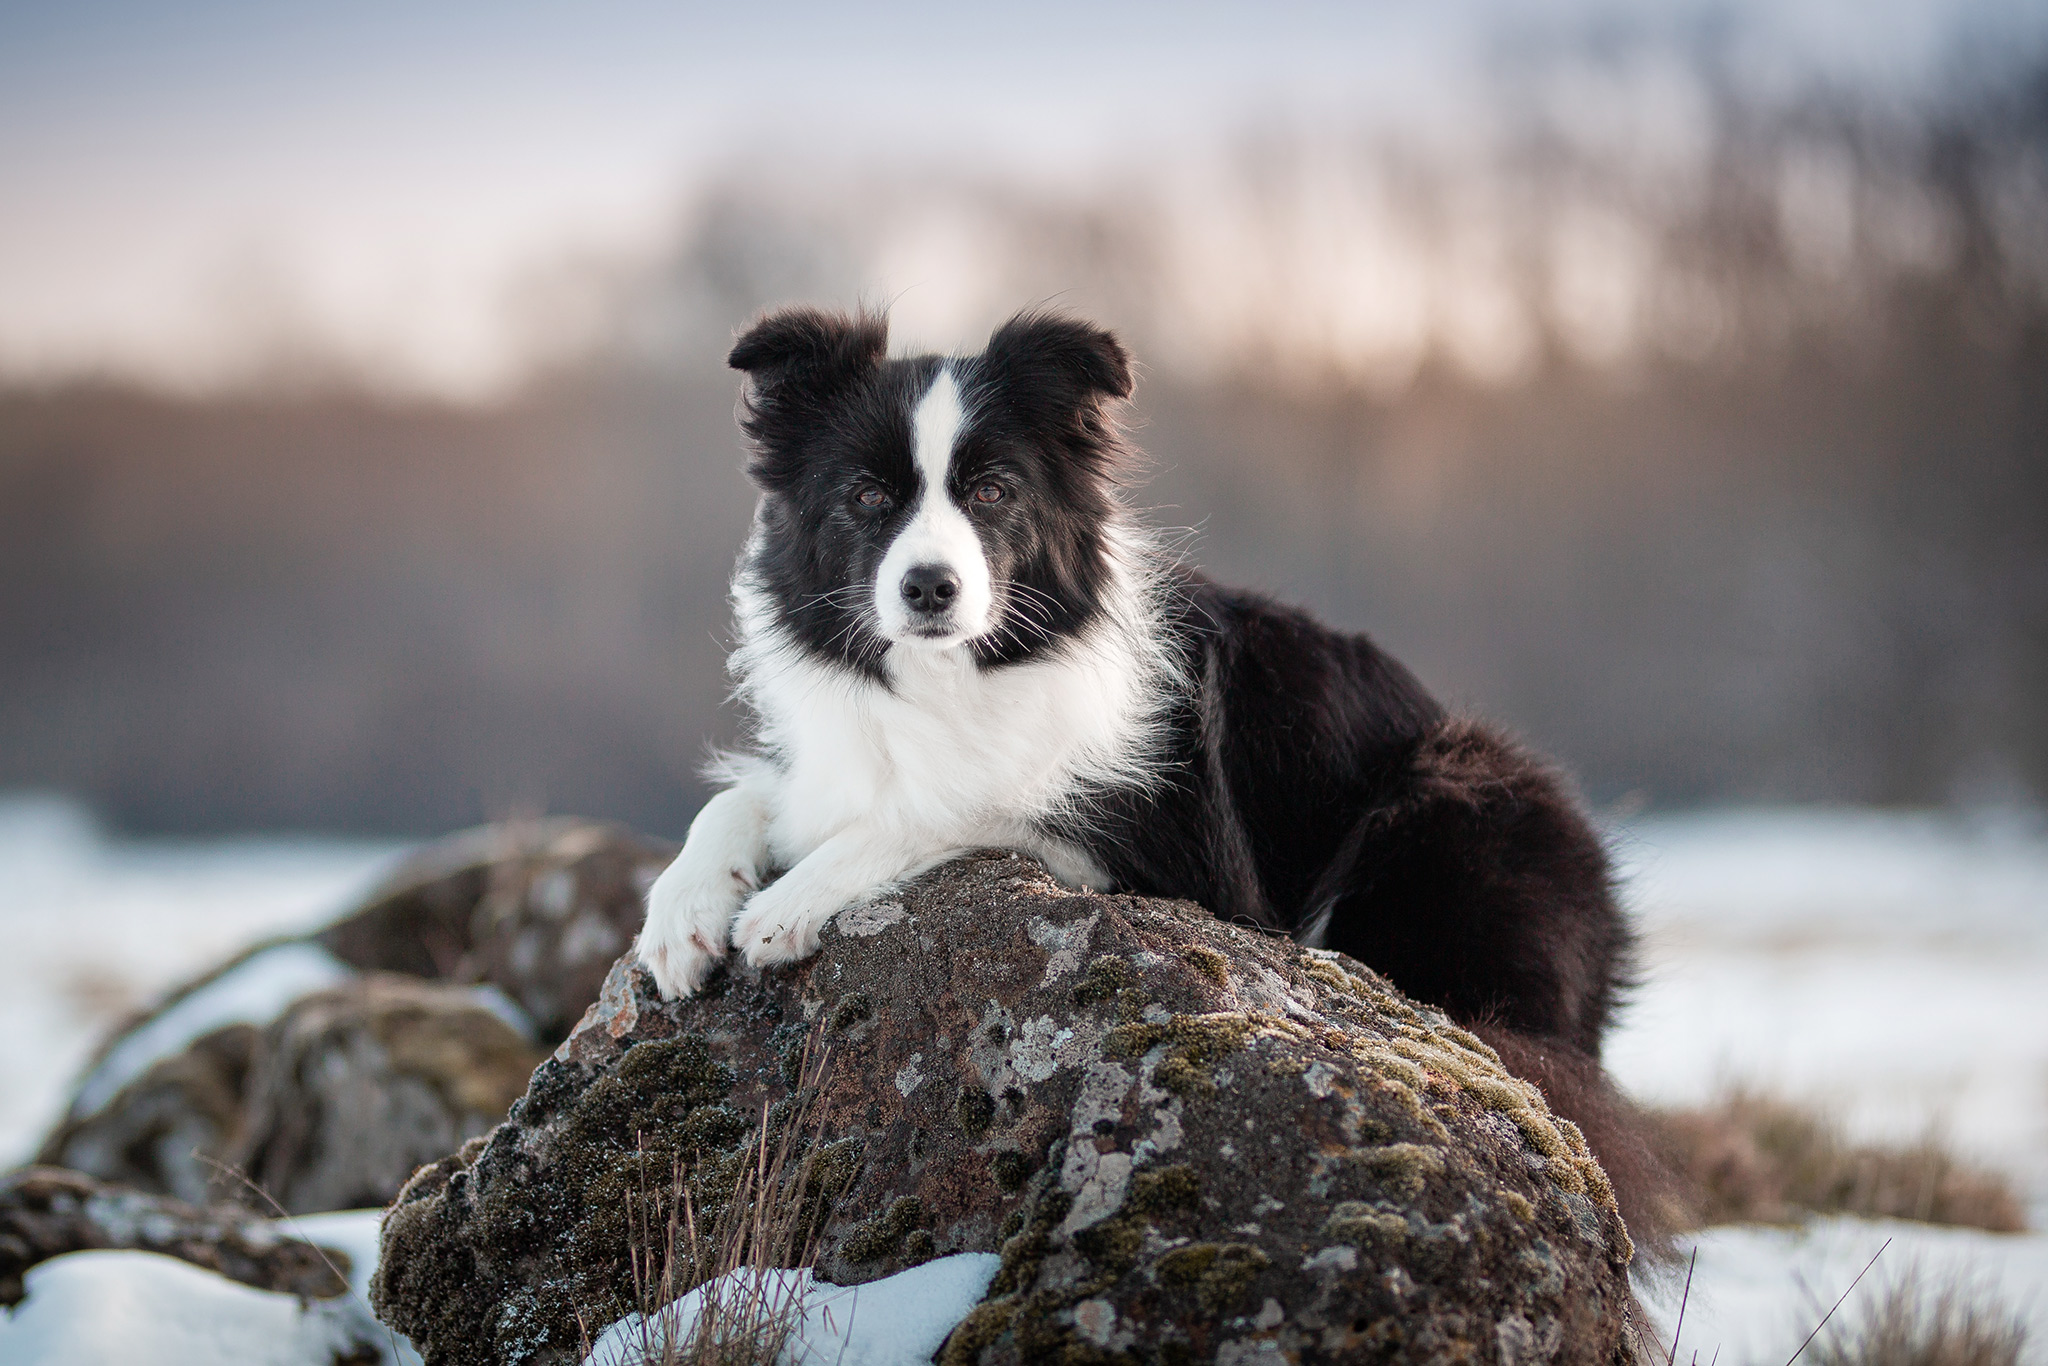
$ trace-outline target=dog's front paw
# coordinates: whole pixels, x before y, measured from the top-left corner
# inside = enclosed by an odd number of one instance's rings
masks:
[[[838,908],[834,906],[820,910],[805,904],[800,896],[792,895],[794,879],[788,877],[752,897],[732,927],[731,942],[751,965],[762,967],[799,960],[817,952],[822,930]]]
[[[658,936],[649,928],[644,928],[636,943],[636,958],[652,974],[663,998],[671,1000],[686,998],[693,994],[724,955],[725,947],[722,942],[713,942],[701,933],[691,933],[679,938]]]
[[[753,883],[742,870],[722,870],[708,878],[680,857],[659,877],[649,892],[646,921],[635,946],[638,959],[651,972],[664,998],[679,999],[694,993],[726,953],[727,932],[741,900]]]

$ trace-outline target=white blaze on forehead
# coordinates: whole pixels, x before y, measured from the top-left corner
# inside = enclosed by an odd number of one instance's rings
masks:
[[[894,640],[913,639],[936,646],[957,645],[991,629],[992,583],[984,551],[974,525],[948,493],[948,473],[965,417],[960,391],[949,364],[942,364],[912,413],[912,454],[922,483],[912,515],[884,557],[875,582],[876,607],[886,636]],[[941,565],[954,571],[961,583],[942,636],[917,636],[912,627],[931,624],[928,619],[914,621],[900,594],[902,575],[918,565]]]
[[[913,412],[913,456],[924,484],[924,502],[929,505],[935,492],[944,501],[950,462],[964,418],[959,391],[950,366],[942,364],[933,382]]]

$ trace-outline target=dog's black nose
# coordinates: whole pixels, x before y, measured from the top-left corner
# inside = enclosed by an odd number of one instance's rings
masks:
[[[912,567],[901,580],[900,591],[907,606],[913,611],[933,613],[949,610],[960,590],[960,579],[954,571],[943,565],[925,564]]]

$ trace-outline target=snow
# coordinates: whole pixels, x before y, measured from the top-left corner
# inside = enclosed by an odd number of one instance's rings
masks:
[[[1629,896],[1643,931],[1646,978],[1605,1052],[1607,1063],[1625,1089],[1655,1104],[1695,1104],[1733,1082],[1764,1088],[1831,1110],[1859,1137],[1908,1140],[1934,1131],[1958,1150],[2015,1174],[2029,1195],[2034,1224],[2048,1227],[2048,911],[2048,836],[2032,823],[1862,811],[1795,810],[1731,812],[1645,820],[1624,831],[1620,841]]]
[[[1854,1320],[1890,1286],[1907,1277],[1930,1289],[1959,1284],[2000,1303],[2028,1328],[2028,1361],[2048,1359],[2048,1234],[1996,1235],[1896,1221],[1826,1218],[1792,1229],[1738,1226],[1708,1230],[1685,1245],[1699,1249],[1689,1296],[1681,1279],[1644,1294],[1666,1349],[1680,1331],[1678,1361],[1689,1362],[1695,1350],[1703,1362],[1718,1356],[1734,1365],[1785,1363],[1872,1259],[1879,1258],[1825,1331]],[[1681,1298],[1685,1301],[1682,1330],[1677,1320]]]
[[[468,988],[467,993],[472,1003],[488,1011],[529,1041],[539,1042],[539,1029],[527,1011],[499,987],[491,983],[481,983]]]
[[[147,1360],[158,1366],[328,1366],[338,1357],[377,1343],[385,1335],[364,1306],[350,1296],[303,1305],[296,1296],[254,1289],[171,1257],[137,1251],[89,1251],[67,1254],[38,1264],[26,1273],[26,1299],[0,1319],[0,1358],[13,1366],[85,1366]]]
[[[26,1274],[26,1298],[10,1312],[0,1312],[0,1360],[11,1366],[89,1366],[145,1360],[160,1366],[331,1366],[338,1354],[374,1347],[386,1366],[421,1366],[409,1342],[377,1323],[368,1308],[368,1285],[378,1254],[380,1210],[360,1210],[273,1221],[280,1234],[311,1240],[350,1255],[350,1295],[303,1304],[296,1296],[254,1289],[167,1255],[133,1251],[76,1252],[40,1263]]]
[[[272,1221],[274,1227],[293,1237],[347,1253],[350,1260],[350,1287],[355,1302],[368,1312],[370,1283],[380,1256],[381,1223],[384,1211],[378,1208],[291,1217]],[[379,1346],[385,1355],[385,1366],[421,1366],[421,1358],[406,1338],[379,1326]]]
[[[970,1253],[945,1257],[860,1286],[838,1287],[814,1279],[810,1271],[742,1268],[712,1283],[719,1295],[728,1300],[752,1293],[762,1295],[772,1305],[801,1305],[801,1322],[780,1359],[780,1366],[927,1366],[948,1334],[984,1294],[1001,1262],[996,1255]],[[685,1342],[695,1326],[706,1287],[699,1287],[648,1318],[636,1313],[610,1326],[594,1343],[582,1366],[634,1366],[667,1341]]]
[[[1605,1052],[1609,1067],[1631,1093],[1658,1104],[1698,1103],[1733,1083],[1764,1088],[1832,1111],[1859,1137],[1909,1139],[1929,1133],[2019,1179],[2035,1230],[2048,1228],[2048,838],[2033,822],[1861,811],[1796,810],[1713,813],[1638,821],[1619,838],[1629,896],[1643,932],[1646,979]],[[1792,1229],[1726,1227],[1702,1232],[1680,1361],[1720,1352],[1731,1364],[1784,1362],[1888,1236],[1896,1240],[1841,1313],[1875,1301],[1889,1276],[1959,1274],[2029,1316],[2028,1361],[2048,1362],[2048,1232],[2011,1235],[1835,1217]],[[1680,1286],[1645,1290],[1670,1342]]]
[[[351,1294],[308,1304],[288,1295],[254,1289],[165,1255],[130,1251],[83,1251],[47,1260],[28,1271],[24,1302],[0,1316],[0,1360],[11,1366],[89,1366],[145,1359],[160,1366],[330,1366],[336,1355],[372,1347],[387,1366],[421,1366],[409,1342],[376,1323],[368,1309],[368,1289],[378,1252],[381,1211],[363,1210],[274,1220],[278,1231],[349,1254]],[[963,1254],[940,1259],[860,1287],[836,1287],[814,1280],[809,1270],[741,1270],[721,1279],[727,1295],[756,1282],[772,1300],[802,1305],[801,1322],[783,1359],[785,1366],[926,1366],[951,1329],[982,1297],[1001,1260],[992,1254]],[[587,1366],[631,1366],[643,1341],[688,1336],[705,1293],[700,1287],[648,1321],[636,1315],[611,1326],[595,1343]]]

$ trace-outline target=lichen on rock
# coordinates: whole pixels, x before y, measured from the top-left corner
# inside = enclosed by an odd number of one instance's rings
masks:
[[[832,1052],[808,1106],[815,1128],[820,1275],[838,1284],[861,1283],[948,1252],[999,1251],[1002,1270],[940,1355],[946,1364],[1267,1359],[1613,1362],[1626,1350],[1628,1238],[1583,1139],[1477,1040],[1350,960],[1228,926],[1189,904],[1069,892],[1020,855],[984,852],[946,865],[890,893],[885,909],[831,928],[813,959],[765,972],[729,965],[692,1001],[665,1003],[630,959],[614,966],[595,1004],[497,1130],[417,1174],[388,1214],[376,1305],[434,1363],[570,1362],[582,1335],[630,1308],[635,1206],[679,1175],[709,1197],[758,1123],[792,1112],[792,1047],[815,1030]]]

